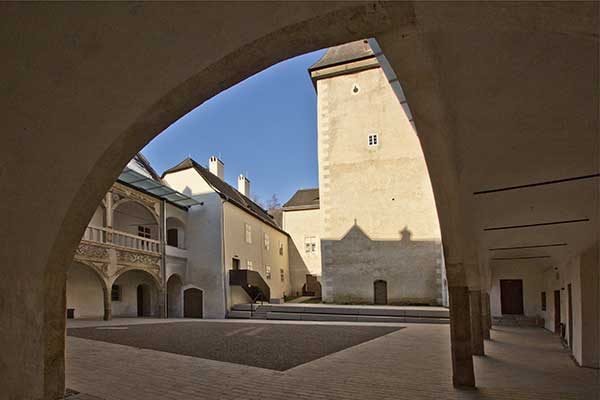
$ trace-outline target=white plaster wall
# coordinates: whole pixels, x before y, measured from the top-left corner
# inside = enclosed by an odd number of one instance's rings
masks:
[[[598,261],[598,243],[571,260],[560,268],[562,285],[561,298],[563,312],[562,316],[564,323],[568,326],[569,322],[568,311],[568,294],[567,289],[569,283],[572,287],[573,329],[573,354],[579,365],[591,367],[600,368],[600,332],[598,319],[600,304],[600,288],[598,284],[600,273],[600,265]],[[566,338],[571,341],[568,329],[567,330]]]
[[[580,272],[581,256],[576,256],[564,265],[561,269],[562,287],[565,290],[561,290],[561,300],[563,313],[561,314],[567,327],[566,332],[566,337],[569,342],[573,341],[573,355],[577,361],[581,364],[582,355],[581,336],[581,287]],[[572,339],[568,328],[569,324],[568,301],[568,285],[571,284],[572,292],[573,335]]]
[[[234,257],[240,259],[240,268],[245,269],[249,259],[253,264],[253,270],[258,271],[270,288],[272,299],[280,299],[291,292],[290,277],[288,255],[288,236],[238,207],[229,203],[224,203],[224,227],[225,267],[228,272],[232,267],[232,261]],[[246,243],[245,236],[245,224],[249,224],[252,228],[252,243]],[[229,306],[237,303],[240,299],[229,290]],[[265,233],[269,236],[269,249],[265,249],[264,240]],[[271,267],[271,279],[266,279],[266,265]],[[280,269],[284,269],[284,283],[280,278]],[[279,252],[279,243],[283,244],[283,256]],[[245,302],[250,300],[247,295]]]
[[[600,264],[598,256],[598,249],[600,243],[596,243],[595,245],[583,252],[581,257],[580,272],[581,308],[581,359],[580,364],[587,367],[600,368],[600,332],[598,329],[598,316],[600,305],[600,287],[598,283],[600,275]]]
[[[291,278],[291,294],[302,293],[302,287],[306,282],[306,274],[316,275],[319,281],[322,273],[321,262],[321,245],[320,240],[322,236],[322,218],[319,209],[283,211],[283,229],[290,235],[289,254],[289,266]],[[305,237],[316,236],[317,248],[316,254],[306,253],[304,248],[305,244]]]
[[[561,302],[566,293],[561,290],[560,272],[557,270],[551,267],[543,271],[542,279],[547,298],[547,306],[546,311],[539,312],[544,320],[544,328],[552,332],[559,333],[561,332],[555,332],[555,314],[554,293],[555,289],[560,291]],[[560,304],[558,306],[560,309]]]
[[[504,261],[491,264],[492,274],[492,284],[490,293],[491,311],[493,316],[501,316],[501,304],[500,279],[523,279],[523,301],[524,315],[530,317],[541,316],[541,292],[545,289],[544,282],[544,267],[528,261],[529,260],[516,260],[511,262]]]
[[[141,284],[146,284],[151,288],[150,292],[151,296],[150,302],[151,308],[151,316],[158,317],[158,292],[155,281],[145,272],[134,270],[126,272],[117,278],[114,283],[121,287],[121,301],[112,301],[112,313],[113,317],[137,317],[137,287]]]
[[[178,248],[186,248],[186,243],[185,234],[187,222],[187,211],[173,205],[167,202],[165,208],[165,216],[167,224],[165,231],[170,228],[172,222],[174,227],[178,229]],[[170,218],[175,219],[170,221]],[[166,242],[166,236],[165,239]]]
[[[226,314],[225,277],[222,258],[222,199],[194,169],[186,169],[178,172],[167,174],[164,178],[167,183],[176,190],[177,190],[191,197],[204,204],[190,207],[187,214],[186,230],[187,268],[185,283],[201,289],[204,293],[204,318],[224,318]]]
[[[90,225],[96,227],[103,227],[105,226],[104,221],[105,223],[105,210],[103,206],[99,205],[95,211],[88,225]]]
[[[75,318],[102,318],[104,311],[103,288],[100,279],[96,273],[89,268],[80,264],[73,264],[70,268],[67,274],[67,308],[75,308]]]
[[[371,280],[374,275],[385,275],[389,288],[394,287],[397,301],[442,304],[441,236],[431,184],[419,140],[382,70],[377,68],[355,73],[317,80],[318,104],[318,140],[319,180],[323,236],[322,245],[322,271],[323,297],[325,301],[368,301],[372,296]],[[337,242],[356,224],[372,241],[398,241],[399,247],[388,249],[384,263],[376,252],[369,251],[372,242],[362,241],[363,247],[353,250],[362,255],[361,263],[348,263],[345,258],[339,259],[344,250],[336,251]],[[403,252],[400,245],[403,230],[410,231],[410,240],[422,243],[438,243],[428,247],[428,255],[423,247],[419,252]],[[369,134],[378,134],[379,144],[374,147],[367,147]],[[356,94],[352,93],[355,83],[361,90]],[[415,287],[423,289],[422,293],[414,292]]]

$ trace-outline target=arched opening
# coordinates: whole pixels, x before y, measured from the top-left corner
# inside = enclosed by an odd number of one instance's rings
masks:
[[[105,284],[103,279],[96,270],[89,266],[81,263],[73,262],[67,273],[66,294],[67,318],[76,319],[102,319],[104,315],[105,291]]]
[[[146,239],[158,240],[159,236],[157,219],[155,215],[145,206],[136,201],[126,200],[116,205],[114,209],[113,226],[115,230]]]
[[[58,26],[57,30],[47,30],[44,50],[54,54],[42,68],[32,71],[18,62],[7,63],[7,82],[23,82],[7,91],[5,104],[22,110],[42,104],[34,119],[21,112],[7,113],[5,122],[11,135],[5,143],[6,161],[2,166],[2,176],[9,184],[6,199],[12,212],[7,221],[5,278],[0,282],[7,314],[14,318],[16,328],[4,332],[6,368],[7,396],[59,398],[63,384],[65,268],[97,203],[127,160],[156,134],[199,103],[266,66],[296,54],[378,33],[396,57],[391,63],[406,71],[395,71],[408,83],[407,92],[415,100],[417,121],[429,130],[420,132],[438,202],[449,271],[454,274],[449,282],[455,310],[451,318],[461,326],[453,331],[452,339],[459,349],[467,349],[468,335],[464,322],[469,304],[464,304],[468,253],[461,251],[472,238],[464,236],[460,221],[468,221],[468,203],[463,204],[474,190],[533,182],[526,171],[535,171],[537,181],[556,179],[538,164],[528,168],[524,160],[544,161],[517,151],[539,145],[540,153],[568,176],[567,164],[581,166],[580,171],[597,171],[581,164],[587,157],[561,140],[554,142],[574,156],[557,162],[550,144],[560,136],[539,121],[546,120],[562,130],[571,123],[569,143],[594,149],[589,131],[597,137],[597,98],[585,92],[597,70],[597,3],[577,7],[528,5],[519,9],[474,4],[452,9],[453,5],[404,3],[370,3],[358,6],[336,3],[261,4],[247,3],[237,10],[228,4],[210,6],[210,11],[196,5],[169,10],[168,16],[154,3],[129,7],[112,4],[91,14],[85,7],[56,8],[33,12],[29,7],[7,7],[3,15],[6,31],[22,34],[23,40],[8,48],[6,60],[20,60],[24,54],[41,55],[37,34],[41,26]],[[54,80],[47,77],[82,58],[77,72]],[[64,50],[64,39],[78,29],[75,37],[92,40]],[[557,124],[543,115],[563,108],[566,124]],[[163,37],[167,30],[172,40],[152,41],[152,51],[148,51],[148,38]],[[500,203],[508,218],[525,215]],[[465,153],[493,163],[494,167],[472,162]],[[43,214],[39,199],[53,206],[52,212]],[[26,131],[30,135],[24,150],[22,141],[16,137]],[[539,95],[544,86],[562,96]],[[25,152],[44,163],[23,162]],[[532,36],[530,26],[541,18],[543,22]],[[506,57],[486,57],[472,47],[482,50]],[[110,82],[111,96],[98,96]],[[465,361],[469,350],[463,350],[455,364]],[[458,192],[458,172],[466,191]],[[98,32],[99,23],[116,28]],[[37,221],[37,233],[32,236],[29,227]],[[499,144],[484,148],[477,140]],[[50,101],[57,92],[61,93],[61,102]],[[500,172],[501,161],[513,166]],[[37,188],[37,197],[22,188]],[[28,343],[25,359],[20,343]],[[80,26],[63,23],[76,18]],[[78,149],[66,157],[64,148]],[[513,139],[512,131],[522,137],[523,142]],[[531,53],[536,60],[525,59],[523,53]],[[11,316],[33,316],[23,321]],[[477,151],[498,148],[499,153]],[[134,56],[117,58],[114,54],[130,54]],[[481,176],[469,177],[469,170]],[[516,164],[507,154],[515,154]],[[597,241],[596,234],[585,236]],[[576,254],[581,246],[569,251]]]
[[[170,246],[177,247],[183,249],[185,248],[185,226],[183,222],[179,219],[174,217],[168,217],[166,220],[166,244]]]
[[[386,305],[388,302],[388,296],[387,281],[383,280],[376,280],[373,285],[374,287],[374,304],[379,305]]]
[[[195,288],[189,288],[184,291],[184,318],[203,318],[203,291],[199,289]]]
[[[135,269],[126,271],[115,280],[112,286],[112,292],[118,291],[120,297],[112,299],[112,313],[113,317],[159,317],[159,290],[155,279],[147,272]]]
[[[183,294],[182,290],[183,284],[182,280],[178,274],[172,274],[167,281],[167,314],[168,318],[179,318],[183,317],[183,311],[182,302]]]

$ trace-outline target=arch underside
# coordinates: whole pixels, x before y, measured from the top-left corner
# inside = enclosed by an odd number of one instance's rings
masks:
[[[7,193],[3,200],[12,210],[6,221],[6,269],[0,288],[13,331],[3,331],[5,361],[0,372],[11,383],[6,392],[20,398],[60,397],[64,390],[65,266],[72,260],[85,227],[104,194],[133,155],[160,132],[190,110],[225,89],[268,66],[298,54],[362,38],[375,37],[400,80],[411,107],[432,182],[443,239],[451,306],[466,314],[464,302],[452,302],[452,296],[464,299],[463,288],[482,286],[479,267],[482,249],[507,238],[493,235],[482,228],[521,223],[533,200],[529,197],[480,202],[473,192],[598,172],[598,94],[596,88],[598,69],[598,4],[589,3],[572,7],[560,4],[540,5],[463,4],[457,7],[443,3],[353,3],[190,4],[166,10],[157,4],[129,5],[36,5],[36,16],[25,6],[3,5],[3,30],[23,38],[21,45],[4,50],[9,89],[2,106],[15,111],[5,118],[5,132],[27,135],[27,159],[46,162],[25,162],[21,140],[11,135],[2,148],[0,172]],[[591,221],[578,231],[565,230],[574,246],[551,256],[558,263],[598,241],[597,185],[595,200],[567,212],[568,200],[557,201],[539,211],[535,219],[567,218],[569,214],[586,214]],[[44,69],[34,70],[17,63],[33,54],[45,58]],[[27,343],[32,360],[22,360],[16,343]],[[43,318],[19,319],[19,315],[38,315],[44,310]],[[39,293],[26,302],[17,301],[28,293]],[[66,49],[64,37],[73,37],[73,46]],[[169,38],[153,42],[149,51],[148,37]],[[27,226],[40,227],[36,235],[30,235]],[[16,290],[9,282],[26,282]],[[111,30],[98,31],[98,26],[112,26]],[[534,160],[528,148],[541,155]],[[536,238],[523,234],[522,241]],[[50,203],[54,212],[44,213]],[[34,116],[24,110],[39,110]]]

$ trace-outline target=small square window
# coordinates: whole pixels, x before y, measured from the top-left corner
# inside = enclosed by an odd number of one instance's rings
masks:
[[[315,255],[317,252],[317,238],[313,236],[309,237],[305,237],[304,241],[305,243],[305,252],[306,254]]]
[[[370,147],[377,146],[379,142],[378,138],[378,134],[372,134],[368,136],[368,146]]]
[[[139,226],[138,227],[138,236],[144,238],[150,239],[151,237],[151,231],[149,227]]]
[[[268,266],[265,266],[265,271],[266,279],[270,280],[272,275],[271,274],[271,270],[270,266],[266,265]]]

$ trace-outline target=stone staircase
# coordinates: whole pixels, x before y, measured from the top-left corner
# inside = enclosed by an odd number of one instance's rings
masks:
[[[407,323],[418,323],[449,324],[449,314],[448,309],[441,307],[415,307],[393,306],[361,306],[347,305],[309,304],[285,303],[287,304],[240,304],[233,306],[227,318],[236,319],[296,320],[301,321],[331,321],[364,322]]]
[[[495,316],[492,319],[492,325],[501,326],[507,326],[530,327],[544,327],[544,319],[539,317],[529,317],[522,315],[504,315],[499,317]]]

